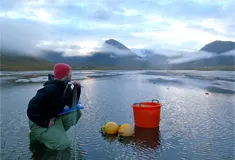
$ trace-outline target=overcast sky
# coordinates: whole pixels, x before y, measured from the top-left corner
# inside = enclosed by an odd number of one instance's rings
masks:
[[[0,14],[2,46],[6,46],[26,52],[35,52],[35,48],[42,48],[66,51],[67,54],[74,54],[85,55],[101,45],[103,41],[112,38],[119,41],[131,49],[137,49],[146,48],[158,50],[173,50],[194,51],[199,49],[206,44],[215,40],[228,40],[235,41],[235,0],[75,0],[7,0],[4,2],[0,2]],[[167,55],[172,52],[166,52]]]

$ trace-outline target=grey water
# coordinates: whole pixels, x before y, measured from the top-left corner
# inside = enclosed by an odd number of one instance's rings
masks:
[[[81,103],[85,107],[82,111],[82,116],[77,125],[71,128],[67,133],[73,141],[71,149],[64,151],[52,153],[48,153],[38,146],[33,152],[29,144],[28,132],[29,130],[26,112],[28,102],[47,79],[47,75],[51,71],[38,72],[1,72],[0,76],[1,84],[1,119],[0,123],[1,131],[1,156],[0,160],[27,160],[32,158],[36,159],[74,159],[75,155],[79,159],[99,159],[104,160],[115,159],[119,160],[128,159],[187,159],[235,159],[235,72],[219,71],[107,71],[73,71],[73,80],[79,80],[82,86]],[[99,132],[101,127],[108,121],[113,121],[119,124],[129,123],[134,127],[133,111],[130,105],[137,102],[150,101],[153,99],[158,99],[162,105],[160,127],[156,129],[144,129],[135,127],[135,136],[127,139],[122,139],[118,137],[103,137]]]

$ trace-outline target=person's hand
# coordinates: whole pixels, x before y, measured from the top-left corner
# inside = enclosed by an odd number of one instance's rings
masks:
[[[56,123],[54,121],[50,120],[48,127],[49,125],[49,127],[54,125]]]
[[[77,90],[81,87],[81,86],[80,82],[77,81],[73,82],[73,83]]]

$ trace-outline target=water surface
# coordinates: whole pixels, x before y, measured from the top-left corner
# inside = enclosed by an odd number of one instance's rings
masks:
[[[73,71],[73,78],[79,80],[84,88],[82,88],[81,102],[85,107],[83,114],[76,127],[72,127],[67,133],[71,139],[75,139],[72,149],[57,153],[45,153],[39,146],[37,158],[44,154],[52,159],[73,159],[75,155],[82,159],[165,159],[235,159],[234,151],[235,125],[234,80],[235,72],[199,71]],[[29,147],[28,131],[29,131],[26,113],[28,101],[35,95],[37,90],[41,88],[49,71],[43,72],[1,72],[1,159],[6,160],[13,160],[17,159],[26,160],[32,158],[32,153]],[[108,121],[114,121],[119,124],[126,123],[131,123],[134,127],[133,112],[131,106],[132,103],[144,101],[150,101],[153,99],[157,99],[162,103],[160,127],[156,129],[152,129],[148,130],[135,127],[135,137],[130,139],[121,139],[117,137],[103,137],[99,132],[100,128]]]

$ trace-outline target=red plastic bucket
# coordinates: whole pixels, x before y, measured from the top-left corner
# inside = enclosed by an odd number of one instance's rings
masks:
[[[155,128],[159,127],[160,121],[160,113],[161,105],[158,100],[152,100],[152,102],[144,102],[136,103],[132,104],[134,119],[135,124],[137,127],[146,128]]]

